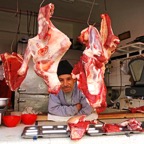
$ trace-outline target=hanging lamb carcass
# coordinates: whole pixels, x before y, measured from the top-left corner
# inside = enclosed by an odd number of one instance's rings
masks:
[[[25,52],[23,61],[20,63],[21,65],[20,67],[16,67],[15,71],[17,71],[17,73],[15,73],[15,77],[25,77],[28,68],[28,64],[31,57],[33,58],[34,66],[34,70],[38,76],[42,77],[48,87],[48,92],[50,93],[57,94],[60,88],[60,83],[57,76],[57,70],[58,64],[61,59],[66,52],[70,47],[71,43],[69,38],[63,33],[54,26],[50,19],[52,16],[54,12],[54,6],[51,2],[50,4],[40,8],[38,16],[38,33],[35,37],[28,40],[28,44]],[[9,80],[11,90],[15,90],[19,87],[23,80],[24,79],[19,79],[19,81],[15,81],[15,83],[17,83],[16,87],[12,88],[13,83],[12,79],[7,79],[8,82]],[[7,58],[3,58],[3,64],[8,63]],[[8,55],[3,54],[3,57],[6,57]],[[12,63],[13,67],[16,64]],[[9,75],[11,75],[11,72],[9,72],[8,71]],[[5,72],[8,72],[7,71],[5,68]],[[8,53],[9,57],[11,56]]]
[[[114,35],[111,26],[111,22],[110,18],[107,14],[103,14],[101,15],[102,19],[100,33],[94,26],[90,25],[89,26],[89,27],[81,31],[81,35],[79,37],[80,42],[81,42],[86,46],[85,50],[84,50],[79,62],[75,65],[73,70],[72,72],[73,78],[77,78],[78,82],[78,86],[82,91],[85,95],[89,103],[94,109],[98,113],[104,111],[107,105],[106,102],[106,95],[107,91],[104,80],[105,66],[108,62],[111,56],[115,51],[119,42],[120,42],[118,37]]]

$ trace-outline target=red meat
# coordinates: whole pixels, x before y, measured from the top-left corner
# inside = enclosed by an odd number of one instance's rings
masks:
[[[106,94],[107,92],[104,80],[105,66],[105,65],[108,61],[116,49],[118,44],[119,44],[119,39],[113,33],[111,26],[111,22],[110,17],[106,14],[102,14],[101,16],[102,18],[100,34],[98,31],[95,27],[91,25],[87,28],[82,31],[80,36],[79,39],[86,47],[81,57],[79,62],[75,65],[73,70],[72,73],[73,78],[77,78],[78,86],[82,91],[85,95],[90,105],[95,109],[97,113],[104,111],[107,105],[106,102]]]
[[[125,121],[120,124],[120,126],[125,127],[127,127],[128,130],[134,130],[141,131],[142,129],[142,125],[141,127],[142,123],[133,118],[134,119],[130,119]]]
[[[60,84],[59,80],[57,76],[57,70],[58,64],[61,59],[66,52],[70,47],[71,43],[68,37],[54,26],[51,21],[50,19],[52,15],[54,12],[54,5],[51,3],[39,9],[38,22],[39,25],[38,30],[38,34],[36,37],[29,39],[27,48],[24,56],[24,60],[21,67],[18,71],[18,74],[21,75],[26,71],[30,58],[32,57],[34,62],[34,69],[37,75],[41,77],[44,80],[48,87],[48,92],[51,93],[56,94],[58,93],[60,88]]]
[[[108,133],[115,132],[120,132],[121,131],[120,127],[121,128],[119,125],[115,124],[104,124],[102,128],[104,132]]]
[[[5,54],[1,54],[1,57],[3,65],[5,79],[7,84],[11,90],[11,91],[15,91],[21,84],[25,78],[25,77],[27,73],[28,67],[26,69],[25,73],[21,74],[23,75],[18,75],[17,72],[20,67],[21,67],[23,60],[22,56],[16,53],[8,54],[10,53],[3,53]]]
[[[133,113],[137,112],[144,113],[144,106],[139,106],[141,107],[129,108],[129,110]]]
[[[86,115],[81,115],[79,116],[75,116],[71,118],[68,120],[68,124],[70,132],[70,136],[72,140],[77,140],[81,139],[84,135],[89,126],[90,121],[85,121]]]

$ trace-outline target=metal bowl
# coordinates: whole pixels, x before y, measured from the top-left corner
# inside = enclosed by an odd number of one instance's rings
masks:
[[[0,109],[5,108],[7,106],[8,102],[8,98],[0,98]]]

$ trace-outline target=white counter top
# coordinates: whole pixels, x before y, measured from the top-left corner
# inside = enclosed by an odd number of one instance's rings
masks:
[[[93,137],[85,135],[82,139],[78,141],[74,141],[69,138],[39,138],[35,140],[31,139],[25,139],[21,137],[21,134],[23,130],[27,125],[20,124],[16,127],[12,128],[8,128],[4,126],[0,126],[0,144],[59,144],[89,144],[87,143],[94,144],[137,144],[144,144],[144,133],[138,134],[133,134],[129,137],[125,135],[106,136],[97,136]]]

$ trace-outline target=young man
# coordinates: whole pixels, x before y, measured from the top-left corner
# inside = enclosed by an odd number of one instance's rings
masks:
[[[61,60],[58,66],[57,74],[59,79],[61,83],[61,89],[57,95],[50,94],[49,96],[48,111],[51,114],[59,116],[70,116],[79,115],[83,114],[88,115],[92,113],[92,108],[87,102],[85,97],[83,93],[78,89],[77,84],[75,79],[73,79],[71,73],[73,68],[70,63],[66,60],[63,60],[62,62]]]

